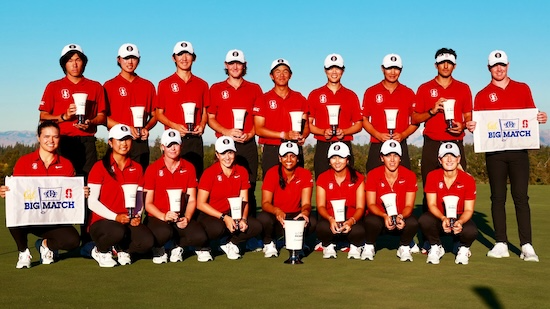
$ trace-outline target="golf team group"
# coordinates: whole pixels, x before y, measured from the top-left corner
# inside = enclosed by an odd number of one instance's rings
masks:
[[[277,257],[284,243],[285,222],[304,221],[303,237],[313,236],[318,242],[304,248],[322,252],[322,258],[337,258],[338,251],[346,252],[349,259],[373,260],[376,254],[375,243],[380,234],[400,236],[400,243],[396,254],[400,261],[413,261],[412,253],[427,253],[427,263],[438,264],[445,253],[441,240],[445,234],[454,238],[455,264],[469,264],[471,245],[479,232],[472,218],[476,199],[476,182],[468,172],[463,143],[465,129],[474,132],[476,125],[471,111],[536,108],[529,87],[508,77],[509,58],[503,50],[489,53],[488,62],[491,82],[473,98],[468,85],[451,77],[457,62],[457,54],[453,49],[442,48],[435,53],[436,77],[422,85],[415,92],[398,81],[404,64],[398,54],[387,54],[381,62],[382,81],[366,89],[361,103],[357,94],[340,84],[345,68],[341,54],[329,54],[324,61],[327,83],[305,97],[288,86],[293,72],[288,60],[281,58],[273,61],[268,72],[275,86],[265,94],[258,84],[244,80],[248,65],[241,50],[229,50],[224,63],[227,79],[211,85],[191,72],[197,56],[191,42],[182,41],[175,44],[172,55],[177,72],[159,82],[157,87],[135,73],[140,61],[139,48],[133,44],[120,45],[117,58],[120,74],[102,85],[83,76],[88,59],[79,45],[70,43],[61,50],[60,65],[66,76],[47,85],[39,107],[38,150],[19,158],[12,176],[84,176],[87,209],[86,222],[79,231],[72,225],[34,225],[9,228],[19,252],[16,268],[30,268],[32,259],[28,246],[28,233],[38,235],[36,245],[42,265],[56,261],[58,251],[80,248],[103,268],[130,264],[138,256],[152,256],[152,263],[182,262],[185,249],[194,251],[199,262],[211,261],[218,245],[229,260],[239,259],[244,250],[262,251],[266,258]],[[486,256],[494,258],[509,257],[505,208],[508,179],[515,206],[522,260],[539,261],[532,244],[530,207],[528,201],[529,160],[527,150],[506,150],[485,153],[491,192],[491,209],[496,243]],[[417,191],[417,177],[411,170],[406,138],[424,124],[421,170],[424,193],[422,214],[417,218],[413,213]],[[371,136],[365,176],[354,169],[353,136],[364,128]],[[202,135],[207,125],[216,132],[215,162],[205,169]],[[162,157],[149,164],[149,132],[158,122],[165,127],[160,140]],[[143,212],[129,213],[125,201],[123,185],[137,185],[137,195],[143,198]],[[304,168],[303,144],[310,133],[315,137],[314,174]],[[100,124],[108,127],[108,150],[101,160],[97,160],[95,132]],[[254,197],[259,160],[257,143],[261,144],[261,201]],[[444,115],[448,102],[454,102],[454,114]],[[546,113],[538,111],[537,122],[547,122]],[[425,243],[417,244],[413,239],[419,230]],[[11,188],[1,185],[0,196],[4,198]],[[183,207],[174,209],[172,191]],[[316,212],[312,213],[312,196],[315,184]],[[232,212],[235,197],[241,213]]]

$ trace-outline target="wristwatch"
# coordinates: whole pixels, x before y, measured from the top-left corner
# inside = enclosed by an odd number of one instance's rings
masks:
[[[220,215],[220,220],[222,220],[223,221],[226,215],[222,213],[221,217]]]

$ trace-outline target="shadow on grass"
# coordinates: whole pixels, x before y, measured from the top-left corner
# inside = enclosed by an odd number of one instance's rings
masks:
[[[482,244],[489,250],[493,248],[495,241],[496,243],[495,235],[493,227],[489,223],[488,217],[486,214],[476,211],[475,210],[472,219],[481,233],[478,234],[477,240]],[[508,243],[509,250],[516,254],[516,255],[520,255],[521,251],[518,247],[510,243]],[[483,235],[486,235],[492,239],[488,239]]]
[[[473,290],[484,302],[486,304],[487,308],[498,309],[504,308],[500,301],[499,301],[497,296],[493,290],[493,289],[483,286],[477,286],[473,288]]]

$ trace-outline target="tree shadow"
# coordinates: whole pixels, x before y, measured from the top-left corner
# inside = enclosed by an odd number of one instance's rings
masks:
[[[487,307],[488,308],[499,309],[504,308],[503,304],[500,302],[496,294],[495,293],[491,288],[483,286],[475,286],[477,287],[473,287],[473,291],[483,300]]]

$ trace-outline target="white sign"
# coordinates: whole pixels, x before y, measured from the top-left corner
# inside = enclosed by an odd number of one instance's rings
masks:
[[[6,226],[11,227],[33,225],[79,224],[83,224],[85,211],[84,194],[84,182],[83,177],[6,177],[5,184],[10,188],[6,193]]]

